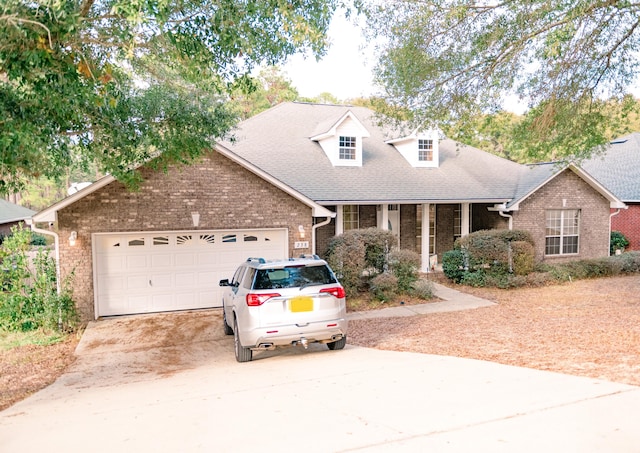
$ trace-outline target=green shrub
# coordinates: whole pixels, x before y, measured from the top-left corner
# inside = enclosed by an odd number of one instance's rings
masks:
[[[465,251],[458,249],[454,249],[444,253],[442,257],[442,262],[443,272],[447,278],[457,283],[460,283],[467,269],[466,256]]]
[[[63,331],[71,331],[76,328],[78,321],[75,305],[71,297],[70,280],[61,283],[62,291],[58,295],[57,286],[56,265],[48,250],[40,249],[31,264],[27,254],[31,240],[31,232],[17,227],[0,247],[0,268],[2,272],[2,285],[0,293],[0,329],[25,331],[42,328]]]
[[[394,244],[397,244],[397,239],[391,231],[376,229],[378,228],[368,228],[360,230],[353,230],[349,233],[358,237],[363,243],[365,247],[365,262],[368,268],[374,270],[374,273],[385,273],[388,262],[388,256]]]
[[[610,237],[610,255],[614,255],[616,252],[616,250],[620,250],[624,251],[629,245],[628,239],[622,233],[618,231],[612,231]]]
[[[413,283],[412,288],[410,294],[421,299],[428,300],[434,298],[434,286],[432,282],[428,280],[424,279],[419,279]]]
[[[370,288],[376,300],[385,302],[391,300],[397,295],[398,279],[394,275],[387,273],[382,273],[372,279]]]
[[[47,240],[45,236],[41,234],[32,232],[31,237],[30,245],[35,246],[46,246],[47,244]]]
[[[408,250],[394,250],[389,255],[389,267],[393,274],[397,279],[397,284],[399,292],[408,292],[412,289],[412,285],[417,281],[421,262],[421,256],[416,252]]]
[[[352,297],[358,293],[361,286],[361,282],[362,276],[366,267],[365,256],[365,247],[358,237],[351,235],[343,235],[334,239],[330,245],[327,261],[345,289],[347,296]]]
[[[484,269],[479,269],[473,272],[465,272],[462,277],[461,282],[462,284],[475,287],[482,287],[486,286],[486,275]]]
[[[397,239],[392,232],[371,228],[362,230],[350,230],[341,235],[336,237],[331,241],[327,255],[327,260],[344,287],[348,296],[353,297],[366,288],[372,278],[389,270],[389,257],[393,244],[397,243]],[[403,258],[400,272],[405,272]]]
[[[486,274],[495,275],[505,275],[514,271],[514,257],[517,258],[517,264],[519,272],[524,272],[531,267],[534,257],[533,247],[534,242],[529,232],[518,230],[480,230],[457,239],[454,244],[454,249],[464,250],[468,255],[468,265],[471,272],[477,269],[483,269]],[[516,244],[515,257],[513,247],[514,242]]]
[[[535,266],[535,252],[534,247],[531,243],[524,241],[514,241],[510,243],[512,252],[512,261],[513,265],[512,268],[514,275],[521,276],[527,275],[532,272]]]
[[[631,273],[640,272],[640,252],[627,252],[620,255],[613,255],[610,259],[619,264],[621,273]]]

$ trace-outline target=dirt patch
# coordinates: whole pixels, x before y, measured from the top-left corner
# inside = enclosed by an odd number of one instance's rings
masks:
[[[640,386],[640,275],[604,279],[586,280],[555,286],[506,290],[455,287],[466,292],[497,302],[496,306],[461,312],[432,314],[407,318],[393,318],[350,321],[349,343],[374,348],[464,357],[602,379]]]
[[[7,350],[0,350],[0,411],[23,399],[54,382],[75,360],[74,351],[80,338],[74,335],[68,338],[63,342],[46,346],[31,345],[18,347]]]

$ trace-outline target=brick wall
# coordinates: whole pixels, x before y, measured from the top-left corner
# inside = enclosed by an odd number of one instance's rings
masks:
[[[534,237],[536,259],[552,262],[608,256],[609,252],[609,202],[592,188],[582,179],[570,170],[565,170],[527,199],[520,206],[520,210],[513,213],[513,228],[530,231]],[[578,255],[544,256],[545,240],[545,212],[549,209],[580,209],[581,213],[579,245],[579,251]]]
[[[440,259],[445,252],[453,249],[455,239],[454,236],[454,223],[456,204],[438,204],[436,207],[436,212],[435,216],[436,222],[436,253]]]
[[[245,169],[217,153],[210,153],[192,165],[169,168],[167,173],[153,171],[147,167],[142,169],[144,180],[138,192],[129,192],[120,182],[114,182],[79,200],[58,213],[61,267],[63,277],[73,274],[74,297],[84,320],[93,319],[94,313],[93,278],[91,234],[101,232],[154,231],[231,229],[287,228],[289,233],[289,253],[298,255],[312,250],[294,249],[294,241],[298,240],[298,226],[303,225],[306,231],[311,231],[311,208]],[[79,234],[75,246],[70,246],[68,240],[70,232],[75,230]],[[200,213],[199,226],[194,229],[191,214],[194,210]]]
[[[494,204],[473,204],[471,210],[471,232],[482,230],[500,229],[504,229],[508,228],[508,219],[501,216],[495,211],[490,211],[487,209],[494,206]]]
[[[612,216],[612,231],[618,231],[625,235],[630,243],[627,250],[640,250],[640,203],[625,203],[629,206],[627,210],[623,209],[616,215]],[[613,210],[610,212],[614,213],[618,210]]]
[[[330,242],[335,235],[335,225],[336,219],[335,217],[331,219],[330,223],[324,226],[320,227],[316,230],[316,252],[321,258],[326,258]],[[336,206],[326,206],[324,207],[333,212],[336,212]],[[318,218],[315,222],[321,223],[327,220],[325,218]]]
[[[402,249],[417,251],[417,243],[416,239],[417,233],[417,212],[416,205],[400,205],[400,218],[401,222],[400,233],[400,244]]]

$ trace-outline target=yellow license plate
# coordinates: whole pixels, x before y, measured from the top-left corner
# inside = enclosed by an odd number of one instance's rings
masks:
[[[290,300],[290,306],[291,312],[304,312],[313,311],[313,298],[306,296],[298,296]]]

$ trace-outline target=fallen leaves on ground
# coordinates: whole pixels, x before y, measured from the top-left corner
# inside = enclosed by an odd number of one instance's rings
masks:
[[[350,321],[349,343],[357,345],[381,349],[463,357],[601,379],[640,386],[640,275],[602,279],[585,280],[554,286],[503,290],[497,289],[456,287],[461,290],[497,302],[495,306],[460,312],[431,314],[407,318],[391,318]]]
[[[23,399],[54,382],[75,359],[74,351],[80,338],[75,335],[71,335],[63,341],[55,344],[43,346],[39,345],[25,345],[6,350],[0,350],[0,411]]]

